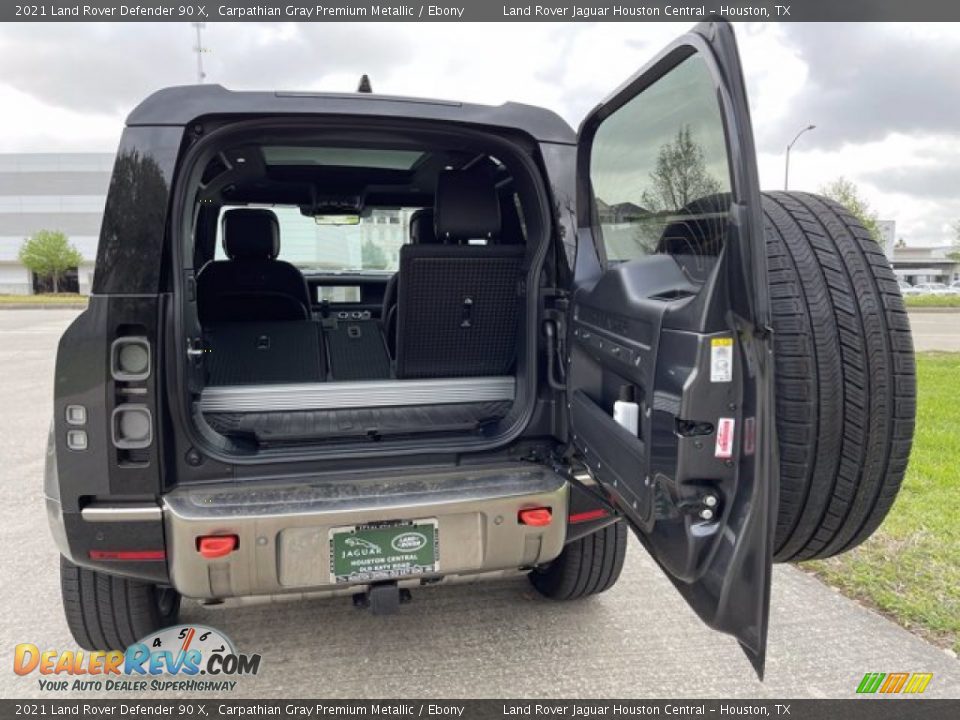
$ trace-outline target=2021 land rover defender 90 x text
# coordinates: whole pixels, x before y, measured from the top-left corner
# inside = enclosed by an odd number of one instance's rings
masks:
[[[470,577],[527,573],[540,594],[570,600],[606,590],[620,574],[629,526],[705,623],[736,638],[762,674],[772,562],[835,555],[868,538],[892,505],[905,470],[914,425],[913,347],[897,284],[877,243],[842,207],[815,195],[759,192],[748,107],[732,29],[710,22],[681,37],[589,114],[577,133],[550,111],[516,104],[493,107],[379,96],[233,92],[214,86],[171,88],[152,95],[130,114],[120,145],[103,218],[93,296],[60,341],[45,489],[49,517],[61,554],[63,600],[70,630],[83,648],[121,648],[175,620],[181,596],[206,599],[307,590],[369,595],[376,609],[390,608],[406,588]]]

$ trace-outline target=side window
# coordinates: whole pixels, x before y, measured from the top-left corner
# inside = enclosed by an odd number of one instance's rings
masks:
[[[673,255],[694,280],[702,279],[724,244],[731,182],[723,122],[713,81],[703,57],[693,54],[602,121],[593,137],[590,160],[590,176],[595,206],[595,232],[601,237],[609,263],[620,263],[655,253]]]

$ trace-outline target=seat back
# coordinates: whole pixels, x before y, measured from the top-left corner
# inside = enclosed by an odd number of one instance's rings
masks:
[[[385,287],[381,313],[381,322],[388,349],[391,357],[395,356],[397,319],[396,315],[397,291],[399,276],[399,270],[390,277]],[[409,228],[410,238],[410,243],[415,245],[419,244],[432,245],[440,242],[434,232],[434,213],[433,208],[422,208],[411,215]]]
[[[396,372],[398,378],[412,378],[501,375],[510,373],[515,360],[521,305],[521,283],[525,253],[522,246],[405,246],[400,253]]]
[[[222,223],[223,248],[229,260],[209,262],[197,276],[198,308],[201,322],[301,320],[310,318],[310,301],[308,288],[302,273],[293,265],[276,259],[280,249],[279,225],[276,216],[270,209],[231,209],[224,213]]]
[[[522,245],[497,245],[500,228],[499,202],[492,178],[482,170],[446,171],[440,175],[435,197],[434,220],[435,236],[445,244],[418,244],[401,247],[398,289],[396,365],[397,378],[409,378],[499,375],[510,373],[515,361],[521,305],[525,250]],[[471,239],[484,239],[488,245],[468,245]]]

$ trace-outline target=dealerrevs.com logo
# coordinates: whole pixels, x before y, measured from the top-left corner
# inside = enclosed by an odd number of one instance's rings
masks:
[[[241,654],[236,651],[232,642],[220,631],[200,625],[180,625],[158,631],[123,650],[99,651],[41,649],[33,643],[17,644],[14,654],[14,672],[21,676],[37,676],[40,690],[57,691],[141,692],[146,691],[231,691],[237,686],[237,677],[256,675],[259,671],[261,659],[260,654]]]

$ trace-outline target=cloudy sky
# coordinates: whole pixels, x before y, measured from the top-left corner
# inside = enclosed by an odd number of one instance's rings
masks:
[[[842,175],[854,180],[881,218],[897,220],[897,233],[912,245],[949,243],[949,224],[960,216],[960,27],[949,24],[737,24],[737,32],[750,93],[762,187],[783,188],[784,147],[799,129],[813,122],[818,128],[801,138],[791,155],[791,188],[814,190]],[[494,103],[515,100],[552,107],[575,126],[589,109],[689,24],[648,23],[454,24],[298,24],[210,23],[204,32],[206,80],[234,89],[283,89],[353,91],[360,73],[370,74],[376,92]],[[77,24],[0,24],[0,152],[114,150],[124,117],[131,107],[155,88],[195,82],[194,30],[187,24]]]

